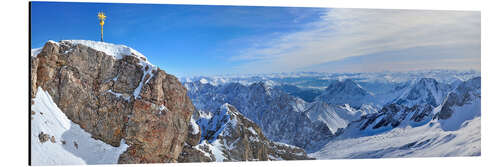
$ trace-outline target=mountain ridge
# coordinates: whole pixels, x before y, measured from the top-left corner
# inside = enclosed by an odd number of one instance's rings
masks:
[[[133,49],[126,46],[94,41],[76,40],[63,40],[59,42],[49,41],[40,49],[33,49],[30,56],[31,94],[32,100],[37,97],[37,90],[41,90],[50,96],[57,108],[72,122],[76,124],[92,138],[113,147],[126,146],[126,150],[118,156],[117,163],[155,163],[178,162],[181,155],[185,144],[189,143],[193,144],[199,142],[200,138],[196,137],[200,129],[193,120],[193,114],[196,110],[187,94],[186,88],[178,81],[177,77],[171,75],[151,64],[144,55]],[[59,156],[49,157],[44,154],[33,154],[42,156],[36,164],[50,163],[56,161]],[[33,137],[30,144],[44,147],[62,143],[48,143]],[[87,156],[90,152],[86,153],[75,144],[76,151],[71,152],[79,156]],[[72,162],[77,164],[82,162],[92,164],[99,163],[90,158],[89,162],[76,161]],[[39,108],[32,108],[34,113],[49,112]],[[42,124],[35,124],[32,126],[46,126]],[[42,117],[41,113],[32,117]],[[34,99],[31,104],[38,105]],[[56,137],[56,141],[62,139]]]
[[[285,143],[303,148],[307,151],[318,149],[322,143],[326,143],[333,135],[328,129],[327,125],[323,123],[310,120],[306,113],[304,113],[306,102],[299,98],[296,98],[283,91],[263,82],[257,82],[247,86],[239,83],[231,83],[215,86],[209,83],[193,82],[183,83],[188,90],[188,93],[197,109],[210,112],[216,111],[219,106],[225,103],[233,104],[238,111],[261,127],[265,136],[273,141]]]

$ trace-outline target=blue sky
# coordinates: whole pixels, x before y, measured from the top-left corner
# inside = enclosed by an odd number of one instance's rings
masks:
[[[104,11],[108,17],[104,26],[104,38],[105,42],[127,45],[146,55],[149,61],[170,73],[180,76],[253,73],[291,72],[296,71],[347,72],[400,71],[427,69],[439,69],[480,70],[480,12],[447,11],[391,10],[266,7],[173,5],[84,3],[33,2],[31,10],[31,44],[33,48],[42,47],[47,40],[79,39],[100,40],[100,29],[96,15],[100,11]]]

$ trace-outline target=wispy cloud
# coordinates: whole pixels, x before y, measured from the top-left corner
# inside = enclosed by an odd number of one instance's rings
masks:
[[[240,54],[230,58],[231,61],[246,62],[235,68],[239,71],[248,73],[271,72],[282,72],[295,71],[301,69],[309,69],[314,70],[315,66],[330,62],[341,61],[349,58],[414,48],[423,48],[427,47],[449,49],[460,49],[465,50],[464,55],[455,52],[451,55],[436,55],[447,57],[438,60],[446,64],[443,68],[453,67],[453,62],[461,62],[457,66],[464,66],[464,61],[471,60],[480,61],[480,12],[462,11],[438,11],[416,10],[387,10],[365,9],[331,9],[323,14],[320,20],[306,25],[303,30],[285,34],[281,34],[265,41],[260,41],[248,48],[241,50]],[[402,54],[392,55],[400,57],[411,56],[411,59],[406,59],[410,62],[394,62],[398,64],[412,64],[411,60],[416,58],[420,55],[426,55],[427,48],[420,52],[416,51],[411,54]],[[412,62],[420,67],[425,68],[425,63],[439,63],[430,58]],[[387,64],[392,61],[390,56],[385,59],[373,62],[371,66],[378,67],[376,63]],[[470,68],[478,68],[476,63]],[[391,70],[389,65],[384,70]]]

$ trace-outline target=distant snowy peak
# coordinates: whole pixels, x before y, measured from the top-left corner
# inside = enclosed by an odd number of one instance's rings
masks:
[[[209,82],[204,78],[203,78],[198,81],[202,84],[208,84]]]
[[[315,120],[323,122],[327,125],[331,132],[334,133],[336,132],[338,128],[343,128],[347,126],[350,120],[348,120],[345,118],[341,117],[333,107],[324,102],[319,101],[317,102],[313,102],[305,112],[311,120]]]
[[[361,86],[350,79],[346,79],[342,81],[333,81],[327,88],[324,93],[317,97],[315,101],[322,101],[327,103],[331,105],[341,105],[348,104],[356,108],[360,108],[364,104],[368,104],[373,102],[374,100],[373,94],[365,90]]]
[[[236,78],[220,76],[198,76],[194,77],[180,77],[179,80],[183,83],[187,83],[198,82],[202,84],[209,84],[214,86],[225,85],[223,84],[234,83],[239,83],[245,85],[249,85],[259,81],[265,81],[260,79],[252,80],[252,78]]]
[[[480,71],[468,70],[470,71],[450,70],[422,70],[403,72],[377,72],[355,73],[343,73],[311,72],[301,72],[279,73],[257,74],[235,74],[227,75],[205,76],[180,77],[181,82],[192,82],[204,79],[215,86],[232,82],[237,82],[246,85],[261,81],[273,81],[276,85],[288,84],[295,85],[304,88],[325,89],[330,84],[329,82],[337,80],[351,79],[361,84],[366,82],[375,83],[402,83],[421,78],[434,78],[439,82],[449,84],[458,80],[462,81],[470,79],[475,77],[480,76]]]
[[[273,90],[273,84],[269,82],[266,82],[262,81],[250,85],[249,87],[251,90],[258,91],[262,92],[269,96],[277,96],[273,94],[275,94],[279,93],[275,91],[271,91]]]
[[[183,85],[188,91],[193,92],[200,90],[207,90],[215,88],[215,86],[209,83],[205,82],[201,80],[197,80],[199,81],[189,82],[187,82],[183,83]]]
[[[326,90],[328,91],[341,92],[341,91],[348,92],[356,92],[360,94],[368,94],[360,85],[356,83],[351,79],[344,79],[342,80],[336,80],[331,83],[327,88]]]
[[[393,104],[394,103],[411,107],[417,104],[429,104],[436,107],[442,103],[447,93],[450,89],[450,85],[440,83],[436,80],[432,78],[422,78],[418,80],[414,80],[412,84],[407,91],[402,94],[401,96],[394,100]]]

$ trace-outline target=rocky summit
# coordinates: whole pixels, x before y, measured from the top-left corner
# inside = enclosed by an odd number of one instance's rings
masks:
[[[303,149],[272,142],[266,139],[257,125],[246,118],[233,107],[229,105],[219,114],[228,116],[225,121],[210,119],[210,124],[223,124],[227,127],[216,127],[227,136],[219,136],[212,134],[215,140],[208,140],[207,132],[214,133],[205,127],[200,128],[194,120],[200,118],[200,114],[196,110],[187,94],[187,90],[178,80],[175,76],[169,74],[153,65],[140,53],[126,46],[100,42],[77,40],[64,40],[59,42],[49,41],[41,49],[35,50],[30,59],[31,98],[35,101],[52,101],[61,112],[72,122],[91,135],[93,139],[101,141],[114,147],[121,147],[125,145],[126,150],[120,154],[116,163],[140,163],[193,162],[215,161],[223,156],[225,160],[258,160],[281,159],[309,159]],[[219,147],[214,141],[223,146],[223,154],[214,151],[210,151],[211,147]],[[36,92],[47,92],[49,97],[44,97]],[[80,150],[86,149],[85,144],[80,142]],[[40,104],[34,103],[35,108],[40,108]],[[232,145],[225,145],[228,141]]]
[[[31,92],[33,97],[37,86],[47,91],[57,105],[69,119],[91,134],[93,138],[98,139],[115,147],[120,145],[120,140],[124,139],[129,146],[125,153],[120,156],[119,163],[137,163],[170,162],[175,161],[182,150],[182,144],[186,139],[188,131],[188,123],[194,108],[186,94],[186,89],[180,84],[175,76],[170,75],[148,63],[146,59],[137,52],[132,52],[128,55],[112,55],[103,51],[97,50],[81,41],[63,41],[59,42],[47,42],[39,54],[31,58]],[[125,49],[125,46],[118,46],[96,42],[91,44],[102,45],[112,48]]]

